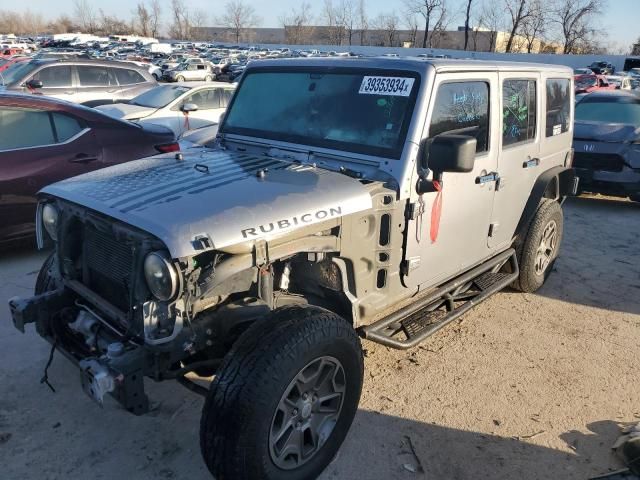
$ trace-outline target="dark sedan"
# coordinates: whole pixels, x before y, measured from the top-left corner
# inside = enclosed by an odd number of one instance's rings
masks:
[[[575,106],[574,145],[574,166],[579,177],[581,190],[618,196],[629,196],[632,200],[640,201],[640,97],[635,93],[624,91],[604,91],[592,93],[582,98]]]
[[[174,151],[179,149],[172,131],[165,127],[150,125],[143,126],[114,119],[93,109],[64,101],[49,98],[18,94],[1,94],[0,99],[0,244],[32,236],[35,230],[36,192],[48,184],[93,170],[160,153]]]

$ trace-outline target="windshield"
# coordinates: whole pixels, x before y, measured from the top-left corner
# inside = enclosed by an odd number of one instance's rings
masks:
[[[135,105],[152,108],[160,108],[164,107],[191,89],[189,87],[181,86],[159,86],[149,90],[138,96],[133,98],[129,103]]]
[[[627,124],[640,125],[640,99],[624,96],[617,97],[587,96],[576,105],[575,112],[575,119],[578,121],[593,121],[609,123]]]
[[[235,96],[221,129],[221,134],[233,133],[255,137],[393,158],[400,158],[419,86],[419,76],[414,72],[377,70],[371,75],[371,70],[312,68],[294,68],[289,71],[254,71],[245,76]]]
[[[17,62],[7,68],[2,74],[4,79],[4,84],[8,85],[21,80],[27,75],[37,68],[37,65],[31,62]]]
[[[575,83],[575,87],[579,89],[587,88],[593,86],[597,85],[597,77],[593,76],[587,76],[576,79]]]

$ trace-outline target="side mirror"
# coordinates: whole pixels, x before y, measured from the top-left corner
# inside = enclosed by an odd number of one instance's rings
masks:
[[[434,173],[434,176],[440,176],[445,172],[469,172],[473,170],[474,166],[476,152],[477,138],[465,135],[444,134],[436,136],[432,139],[428,147],[423,154],[422,163],[423,167],[428,168]]]
[[[192,112],[194,112],[198,110],[198,105],[193,103],[185,103],[182,107],[181,109],[182,111],[187,113]]]
[[[31,89],[39,89],[43,88],[43,83],[41,80],[37,80],[33,79],[26,82],[26,86]]]

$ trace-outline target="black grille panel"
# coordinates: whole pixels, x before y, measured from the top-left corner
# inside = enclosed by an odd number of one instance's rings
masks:
[[[129,309],[130,288],[134,258],[132,247],[128,244],[117,240],[113,237],[90,227],[85,227],[85,264],[88,275],[88,287],[102,297],[125,312]]]
[[[624,164],[623,157],[615,154],[585,153],[583,152],[575,152],[573,166],[579,168],[602,171],[619,172],[623,170]]]

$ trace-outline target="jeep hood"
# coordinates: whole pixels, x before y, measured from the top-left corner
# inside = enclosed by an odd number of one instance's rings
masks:
[[[82,205],[148,232],[163,241],[174,258],[193,255],[202,251],[202,243],[198,238],[207,238],[211,248],[223,250],[227,247],[243,245],[249,250],[256,239],[270,240],[306,226],[371,208],[372,202],[367,189],[356,179],[334,172],[310,166],[291,163],[267,157],[219,150],[206,150],[183,154],[183,159],[179,161],[173,153],[129,162],[68,179],[45,187],[41,192]]]
[[[110,117],[123,120],[127,120],[143,118],[149,116],[157,110],[156,108],[140,106],[131,104],[117,103],[118,104],[105,105],[94,107],[98,110],[110,116]]]

